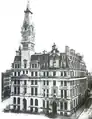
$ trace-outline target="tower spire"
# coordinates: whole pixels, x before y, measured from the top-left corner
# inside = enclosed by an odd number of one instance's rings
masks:
[[[34,14],[30,11],[30,1],[28,0],[27,2],[27,6],[25,11],[23,12],[28,13]]]

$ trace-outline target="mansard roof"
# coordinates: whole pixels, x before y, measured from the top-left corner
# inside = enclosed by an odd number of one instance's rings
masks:
[[[21,61],[21,56],[15,56],[14,61],[14,62]]]

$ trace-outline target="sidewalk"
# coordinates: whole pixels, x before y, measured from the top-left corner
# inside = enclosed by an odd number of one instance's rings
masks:
[[[78,119],[81,114],[82,113],[84,109],[84,105],[82,106],[73,114],[69,117],[60,115],[60,116],[57,117],[57,119]]]

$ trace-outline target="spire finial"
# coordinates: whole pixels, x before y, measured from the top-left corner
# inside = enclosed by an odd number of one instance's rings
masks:
[[[30,0],[27,0],[27,6],[26,11],[23,12],[28,13],[34,14],[30,11]]]

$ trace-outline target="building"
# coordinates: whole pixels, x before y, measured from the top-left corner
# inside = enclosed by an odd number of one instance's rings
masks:
[[[1,82],[2,91],[1,95],[2,101],[10,97],[11,90],[10,92],[11,88],[11,76],[12,74],[10,70],[5,71],[7,72],[2,73],[2,84]]]
[[[86,91],[88,87],[88,80],[86,74],[86,66],[82,56],[74,51],[75,50],[71,49],[67,46],[65,48],[65,52],[61,53],[58,49],[54,43],[50,52],[35,53],[35,31],[34,26],[32,22],[32,14],[33,14],[30,10],[29,6],[29,2],[28,2],[26,10],[24,12],[24,19],[23,24],[21,30],[22,39],[18,51],[16,51],[16,55],[12,64],[12,70],[11,85],[10,110],[15,111],[19,111],[33,113],[41,113],[41,112],[45,113],[49,113],[66,115],[70,115],[81,106],[84,101],[85,103],[86,95]]]

